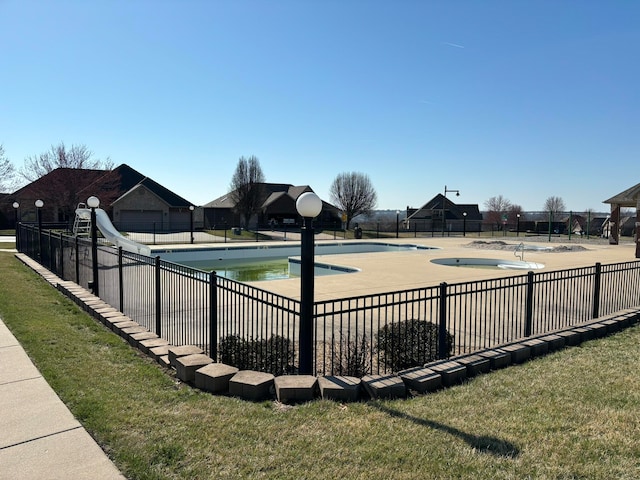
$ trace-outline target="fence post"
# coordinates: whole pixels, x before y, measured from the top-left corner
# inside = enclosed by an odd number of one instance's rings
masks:
[[[49,263],[49,271],[53,271],[53,263],[52,263],[54,255],[53,254],[53,246],[52,242],[53,232],[50,230],[48,230],[48,247],[49,253],[48,251]]]
[[[57,262],[59,266],[59,272],[58,274],[60,278],[65,279],[64,276],[64,253],[63,234],[64,233],[60,232],[59,237],[59,246]]]
[[[75,236],[75,280],[77,284],[80,284],[80,272],[79,253],[79,240],[78,236]]]
[[[217,275],[215,271],[209,273],[209,323],[210,321],[209,330],[209,355],[214,361],[217,361],[217,342],[218,330],[217,332],[218,323],[217,286]]]
[[[528,337],[532,335],[533,305],[534,276],[534,272],[530,271],[527,274],[527,282],[526,305],[526,315],[525,332],[525,336]]]
[[[124,313],[124,297],[123,274],[123,249],[120,245],[118,248],[118,277],[119,287],[118,285],[119,293],[119,311]]]
[[[446,322],[447,318],[447,283],[443,281],[440,285],[439,306],[438,340],[438,359],[444,359],[448,357],[447,340],[447,326]]]
[[[593,293],[593,307],[592,318],[595,319],[599,317],[600,290],[601,288],[601,263],[597,262],[595,265],[594,290]]]
[[[160,256],[156,256],[155,259],[155,311],[155,321],[156,325],[155,332],[160,338],[162,336],[161,321],[161,283]]]

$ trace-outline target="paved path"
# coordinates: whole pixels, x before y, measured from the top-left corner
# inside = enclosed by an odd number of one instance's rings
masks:
[[[94,440],[74,417],[38,371],[14,336],[0,318],[0,480],[71,479],[111,480],[124,478]]]

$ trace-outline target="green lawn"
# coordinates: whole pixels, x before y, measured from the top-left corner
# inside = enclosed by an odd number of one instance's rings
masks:
[[[256,403],[204,393],[186,386],[80,310],[8,253],[0,253],[0,315],[27,351],[50,384],[127,477],[133,479],[213,479],[236,478],[307,479],[403,479],[448,478],[491,479],[554,478],[640,478],[640,375],[637,365],[640,354],[640,327],[635,327],[608,338],[590,342],[517,366],[479,377],[463,385],[413,399],[342,404],[323,400],[289,407],[272,401]]]

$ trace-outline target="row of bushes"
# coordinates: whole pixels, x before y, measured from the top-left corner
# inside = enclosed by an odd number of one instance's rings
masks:
[[[374,357],[389,370],[395,372],[409,368],[423,365],[438,358],[438,326],[430,321],[413,319],[386,325],[379,329],[374,339],[363,335],[343,337],[334,345],[331,361],[334,374],[360,377],[371,373]],[[245,370],[256,370],[279,375],[296,373],[294,364],[295,354],[294,346],[289,338],[275,335],[267,339],[245,339],[237,335],[231,335],[224,338],[219,345],[220,362]],[[447,332],[446,341],[447,357],[451,353],[453,346],[453,336]]]

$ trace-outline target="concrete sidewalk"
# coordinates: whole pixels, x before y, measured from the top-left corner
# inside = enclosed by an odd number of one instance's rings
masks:
[[[79,423],[44,379],[14,336],[0,318],[0,480],[71,479],[125,479],[94,440]]]

